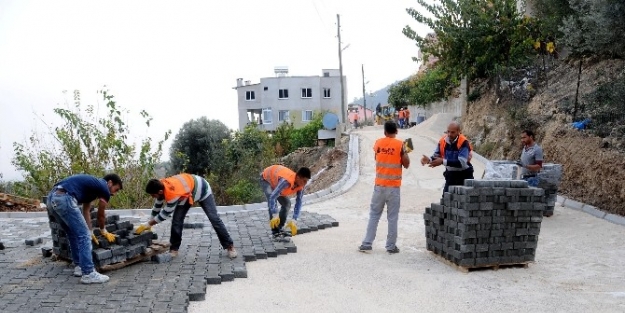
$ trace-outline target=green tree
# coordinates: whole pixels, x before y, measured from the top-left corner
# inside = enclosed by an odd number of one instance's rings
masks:
[[[291,136],[295,129],[293,123],[284,122],[278,126],[272,136],[272,141],[276,151],[276,155],[279,157],[283,156],[292,152],[293,148],[291,140]]]
[[[458,86],[458,82],[453,79],[450,74],[445,71],[440,65],[436,65],[432,68],[428,69],[394,85],[389,90],[389,103],[397,108],[409,105],[415,105],[423,107],[433,102],[441,101],[451,95],[454,88]]]
[[[291,148],[294,150],[301,147],[309,147],[316,146],[317,141],[318,137],[318,131],[323,128],[323,124],[322,119],[324,114],[320,112],[315,112],[313,119],[304,126],[300,128],[296,129],[291,132]]]
[[[130,113],[117,105],[113,95],[106,90],[100,91],[106,104],[107,116],[99,117],[93,105],[82,106],[80,99],[80,92],[75,90],[73,106],[58,107],[53,110],[64,122],[63,126],[54,127],[48,126],[50,133],[43,135],[34,132],[26,143],[14,143],[14,156],[12,163],[17,169],[24,172],[25,180],[15,184],[15,190],[18,195],[35,198],[46,195],[55,183],[68,176],[81,173],[102,176],[108,172],[114,172],[120,175],[124,182],[124,191],[112,198],[111,207],[135,208],[149,206],[150,200],[143,191],[148,180],[154,176],[154,167],[160,160],[163,142],[168,139],[170,132],[166,132],[163,139],[159,141],[153,147],[153,139],[149,137],[142,140],[138,148],[133,144],[128,143],[130,131],[124,114]],[[152,119],[146,111],[140,111],[141,116],[148,127]],[[49,138],[50,134],[53,140],[52,145]]]
[[[430,4],[424,0],[417,0],[421,7],[428,11],[433,17],[426,16],[418,10],[413,8],[408,8],[407,12],[418,22],[427,26],[434,31],[434,36],[422,36],[416,33],[410,26],[406,26],[403,30],[404,35],[413,40],[421,51],[426,61],[434,56],[444,71],[450,75],[452,79],[459,81],[462,77],[474,78],[479,77],[488,77],[498,72],[501,67],[515,66],[527,62],[532,53],[532,46],[533,40],[531,36],[534,20],[529,18],[524,18],[516,11],[516,0],[442,0],[436,4]]]
[[[218,120],[210,120],[204,116],[187,122],[183,125],[175,137],[170,149],[170,154],[171,170],[175,173],[185,172],[202,176],[209,175],[220,166],[224,156],[222,141],[230,139],[231,132],[225,124]]]

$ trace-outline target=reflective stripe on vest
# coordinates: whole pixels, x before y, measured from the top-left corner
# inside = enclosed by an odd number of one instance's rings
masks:
[[[375,185],[385,187],[400,187],[401,185],[402,174],[401,153],[403,146],[402,141],[392,138],[382,138],[377,141],[374,147],[376,156],[376,172]]]
[[[194,185],[194,180],[192,175],[188,174],[179,174],[174,176],[160,180],[165,184],[165,192],[164,190],[165,200],[168,202],[178,197],[188,199],[189,203],[193,205],[194,201],[192,193]]]
[[[447,144],[446,140],[447,136],[443,136],[439,141],[439,149],[442,160],[445,156],[445,148]],[[457,142],[456,141],[458,150],[462,147],[463,143],[468,140],[467,139],[464,135],[460,134],[458,137]],[[469,160],[467,161],[470,161],[471,155],[471,153],[473,149],[471,144],[469,142]]]
[[[280,195],[283,196],[288,196],[296,193],[304,188],[304,186],[300,186],[293,188],[295,184],[296,173],[288,168],[281,165],[273,165],[266,168],[263,172],[263,178],[270,183],[273,190],[277,187],[279,179],[282,178],[289,182],[290,188],[283,189]]]

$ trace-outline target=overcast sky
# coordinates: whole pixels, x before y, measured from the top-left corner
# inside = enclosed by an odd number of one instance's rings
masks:
[[[159,138],[170,128],[175,135],[185,121],[202,116],[220,120],[233,130],[237,128],[236,78],[258,82],[260,78],[273,76],[273,66],[288,66],[291,75],[321,75],[321,69],[338,67],[338,42],[336,36],[336,13],[340,14],[343,46],[350,45],[343,53],[344,73],[347,77],[348,102],[362,95],[361,63],[365,65],[367,91],[374,91],[414,73],[419,65],[410,59],[417,54],[416,46],[400,32],[407,23],[425,34],[427,29],[417,24],[404,10],[411,6],[419,6],[414,0],[290,0],[184,1],[54,1],[0,0],[0,172],[9,180],[19,178],[19,174],[10,163],[13,153],[13,141],[24,142],[34,129],[43,135],[46,131],[43,121],[53,126],[59,124],[51,111],[66,98],[71,102],[72,90],[81,90],[83,105],[103,103],[96,93],[105,85],[116,97],[118,104],[130,110],[131,138]],[[144,109],[154,117],[153,126],[148,130],[139,123],[138,112]],[[163,158],[168,159],[168,142]]]

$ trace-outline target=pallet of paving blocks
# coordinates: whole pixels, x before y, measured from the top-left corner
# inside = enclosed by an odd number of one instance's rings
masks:
[[[92,255],[94,264],[98,270],[104,271],[120,268],[141,261],[154,255],[168,251],[169,243],[153,241],[158,238],[154,233],[147,231],[137,236],[133,232],[134,225],[128,221],[120,221],[119,215],[109,215],[106,219],[106,230],[116,236],[115,242],[109,243],[101,234],[100,230],[97,225],[96,212],[92,210],[91,215],[91,221],[98,243],[97,244],[92,241],[93,248]],[[56,216],[48,210],[49,224],[51,229],[52,243],[52,253],[61,259],[68,261],[72,261],[69,242],[66,234]]]
[[[491,267],[496,268],[502,265],[527,264],[534,261],[546,201],[544,189],[529,187],[526,181],[520,180],[466,180],[464,186],[452,186],[443,196],[440,203],[434,203],[427,207],[424,214],[427,249],[463,269],[484,268]]]

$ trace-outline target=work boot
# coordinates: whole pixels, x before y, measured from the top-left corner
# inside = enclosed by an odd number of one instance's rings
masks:
[[[238,255],[238,254],[234,246],[232,244],[227,250],[227,254],[230,259],[233,259],[237,257]]]
[[[178,256],[178,250],[170,250],[170,252],[169,252],[173,259],[174,258]]]
[[[360,245],[358,249],[361,252],[371,251],[372,249],[372,247],[371,246],[361,245]]]
[[[81,283],[86,284],[99,284],[103,283],[108,282],[110,278],[108,276],[104,275],[101,274],[94,270],[94,271],[87,275],[83,275],[81,278]]]
[[[84,275],[82,275],[82,271],[80,267],[81,266],[76,266],[74,269],[73,275],[76,277],[80,277]]]
[[[391,254],[395,254],[400,252],[399,248],[397,247],[395,247],[391,249],[387,249],[387,252]]]

